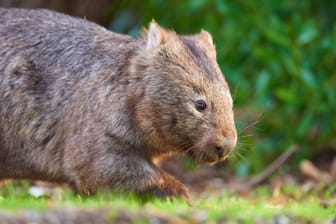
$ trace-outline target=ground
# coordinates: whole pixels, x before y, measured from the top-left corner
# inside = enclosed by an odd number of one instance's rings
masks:
[[[336,223],[336,183],[332,177],[332,169],[330,172],[322,171],[310,161],[302,161],[301,166],[301,175],[296,174],[272,175],[266,178],[266,180],[250,188],[245,187],[251,181],[247,179],[240,179],[227,172],[225,163],[214,167],[201,166],[193,169],[187,168],[183,159],[175,159],[164,164],[164,169],[175,175],[187,185],[191,192],[193,199],[192,206],[180,200],[159,200],[151,198],[145,200],[133,195],[102,190],[95,195],[87,196],[76,194],[66,187],[38,182],[12,181],[2,181],[0,188],[0,223],[148,223]]]

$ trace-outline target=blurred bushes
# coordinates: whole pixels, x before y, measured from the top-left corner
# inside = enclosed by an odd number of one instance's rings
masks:
[[[237,117],[239,129],[244,129],[240,123],[245,123],[261,114],[259,123],[248,132],[252,132],[253,138],[242,138],[253,151],[249,153],[246,160],[240,162],[237,167],[240,174],[257,170],[269,163],[274,157],[293,144],[299,144],[300,150],[299,157],[311,156],[316,151],[331,148],[336,149],[336,141],[334,137],[336,133],[336,44],[336,1],[292,1],[288,0],[278,1],[260,0],[220,1],[202,0],[172,1],[155,0],[143,1],[130,1],[124,0],[112,5],[108,12],[114,17],[110,25],[112,30],[137,34],[143,25],[147,25],[152,18],[156,20],[166,28],[173,28],[179,33],[193,33],[198,32],[203,28],[207,30],[212,34],[217,47],[218,61],[230,85],[236,106],[241,113]],[[246,147],[243,142],[242,148]]]

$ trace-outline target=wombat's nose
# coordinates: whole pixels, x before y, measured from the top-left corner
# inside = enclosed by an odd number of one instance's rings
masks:
[[[224,147],[217,145],[216,148],[218,155],[219,158],[224,157],[225,150]]]
[[[223,140],[216,145],[216,149],[218,154],[218,157],[221,158],[225,157],[234,149],[236,145],[236,141],[235,137],[231,136],[225,136]]]

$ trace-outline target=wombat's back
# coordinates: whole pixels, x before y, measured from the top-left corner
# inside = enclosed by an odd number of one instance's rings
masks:
[[[114,60],[118,53],[124,51],[127,44],[134,41],[131,37],[124,35],[113,33],[98,25],[88,21],[43,9],[36,10],[14,9],[0,9],[0,36],[1,68],[7,65],[3,58],[9,58],[14,54],[34,60],[34,64],[40,68],[52,70],[59,69],[74,71],[78,74],[83,66],[96,66],[89,60],[98,57],[105,63],[111,61],[111,56]]]
[[[80,110],[77,105],[79,101],[84,109],[87,104],[91,103],[90,107],[95,107],[94,103],[81,100],[93,98],[97,86],[107,82],[112,86],[114,78],[119,76],[123,68],[119,68],[134,51],[136,40],[128,36],[113,33],[91,22],[47,10],[0,9],[0,177],[25,177],[43,179],[46,174],[48,179],[61,180],[64,176],[61,165],[65,143],[65,136],[69,136],[70,125],[76,126],[75,122],[81,122],[81,119],[71,120],[75,110]],[[85,110],[79,113],[85,114]]]

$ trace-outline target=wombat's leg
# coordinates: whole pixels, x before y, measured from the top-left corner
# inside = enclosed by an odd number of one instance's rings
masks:
[[[160,171],[160,178],[158,182],[152,187],[148,190],[151,192],[155,195],[162,198],[180,197],[185,200],[190,204],[191,202],[191,198],[187,189],[182,183],[167,173],[162,171]]]
[[[138,158],[132,161],[128,156],[128,167],[125,161],[123,164],[128,168],[124,174],[120,173],[114,176],[123,176],[122,180],[118,181],[121,188],[127,191],[134,191],[140,195],[145,193],[149,193],[161,198],[168,198],[179,197],[185,200],[190,203],[191,198],[187,189],[182,183],[167,173],[161,170],[154,165],[141,158]],[[117,182],[115,180],[110,183],[112,186]]]
[[[97,150],[91,150],[91,156],[84,156],[89,159],[85,163],[81,163],[80,158],[71,163],[72,177],[74,177],[77,188],[84,193],[89,194],[95,192],[98,187],[109,187],[113,189],[119,189],[125,191],[132,191],[139,194],[152,193],[156,196],[163,198],[180,197],[190,202],[190,197],[187,189],[183,184],[168,174],[159,169],[155,165],[138,155],[129,153],[122,154],[120,153],[107,153],[109,152],[102,153]]]
[[[137,157],[136,161],[131,162],[128,167],[133,170],[131,175],[128,175],[128,178],[123,179],[122,187],[123,187],[127,190],[135,191],[137,194],[149,193],[161,198],[168,198],[179,197],[186,200],[190,204],[191,198],[187,189],[182,183],[167,173],[163,171],[158,168],[153,164]]]

